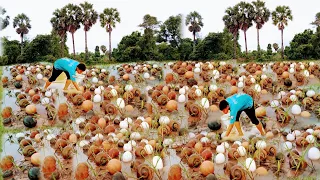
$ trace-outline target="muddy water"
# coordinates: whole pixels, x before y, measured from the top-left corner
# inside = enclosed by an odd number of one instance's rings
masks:
[[[35,150],[41,154],[41,162],[47,156],[55,156],[58,160],[59,164],[56,168],[60,169],[64,168],[64,172],[69,170],[71,177],[74,177],[74,172],[78,163],[84,162],[89,163],[92,168],[92,174],[90,179],[94,179],[104,175],[101,173],[106,170],[102,167],[96,167],[94,163],[90,161],[88,161],[88,157],[83,153],[82,149],[78,146],[75,147],[76,152],[73,156],[72,160],[65,160],[59,155],[55,151],[47,140],[44,140],[42,145],[39,145],[33,142],[33,146],[37,149]],[[12,134],[5,134],[3,137],[3,152],[1,153],[1,157],[9,155],[13,156],[17,165],[19,164],[22,167],[27,166],[31,166],[29,162],[30,158],[24,158],[19,149],[19,146],[17,142],[17,138]],[[168,149],[168,155],[163,159],[164,163],[164,168],[157,173],[164,179],[168,176],[168,171],[171,166],[178,163],[182,167],[188,169],[187,164],[181,162],[180,157],[178,157],[174,149]],[[270,169],[268,176],[259,176],[255,175],[255,179],[259,180],[270,179],[282,179],[286,177],[294,177],[296,171],[290,171],[289,169],[288,162],[285,162],[285,166],[282,168],[284,172],[282,174],[283,177],[278,177],[274,175]],[[122,172],[130,179],[135,179],[135,173],[131,171],[131,163],[122,163]],[[229,179],[224,173],[223,166],[225,165],[214,164],[215,172],[216,176],[220,179]],[[197,169],[193,170],[187,170],[184,174],[184,179],[189,179],[193,176],[199,177],[199,173]],[[300,173],[300,177],[314,177],[314,174],[310,174],[310,172],[307,171]],[[152,159],[153,157],[149,156],[145,159],[145,163],[151,165]],[[15,175],[21,178],[27,176],[22,172],[17,171]],[[320,161],[313,161],[314,168],[320,168]],[[242,157],[238,159],[238,164],[244,164],[245,158]],[[297,147],[298,152],[302,152],[305,150]],[[281,143],[277,145],[279,151],[282,147]],[[59,134],[57,129],[53,134]],[[265,165],[266,168],[270,167],[270,165]],[[307,162],[311,164],[311,162],[307,160]]]
[[[94,162],[90,161],[87,156],[79,146],[79,143],[75,147],[75,153],[71,161],[64,160],[59,154],[55,153],[55,149],[50,145],[49,141],[45,140],[47,134],[41,133],[44,139],[41,145],[34,142],[35,149],[40,153],[43,161],[45,156],[53,155],[57,157],[62,164],[62,167],[59,163],[60,170],[64,168],[65,177],[74,177],[74,172],[77,165],[81,162],[88,162],[92,166],[91,173],[91,180],[100,177],[102,172],[106,172],[104,168],[99,168],[95,166]],[[187,120],[189,116],[184,107],[185,103],[178,103],[178,111],[168,114],[169,118],[178,121],[182,128],[188,128],[189,132],[197,133],[210,131],[207,127],[207,123],[211,121],[220,121],[221,112],[209,112],[207,118],[202,120],[196,127],[189,128]],[[267,124],[267,129],[279,128],[281,130],[291,131],[293,129],[300,129],[308,125],[320,125],[320,123],[313,112],[310,118],[305,118],[298,116],[293,117],[299,122],[293,126],[293,122],[283,128],[275,121],[275,115],[274,108],[267,106],[267,116],[270,120]],[[199,174],[198,169],[189,169],[187,164],[182,163],[180,158],[174,149],[169,148],[166,156],[164,159],[164,169],[159,172],[161,179],[166,179],[170,166],[174,164],[179,164],[188,170],[184,173],[184,179],[195,179],[191,177],[199,177],[199,179],[204,179]],[[17,163],[24,163],[24,156],[19,153],[19,146],[14,134],[5,134],[3,137],[3,151],[1,157],[5,155],[12,155]],[[42,127],[43,125],[54,126],[65,125],[60,121],[50,121],[46,120],[46,113],[44,105],[37,104],[37,112],[39,115],[37,127]],[[63,87],[63,82],[55,83],[50,86],[51,89],[58,89],[53,95],[57,98],[54,103],[55,107],[59,104],[67,101],[61,90]],[[260,132],[250,123],[246,123],[243,119],[241,121],[245,135],[243,139],[248,139],[248,137],[254,135],[258,136]],[[137,84],[132,83],[134,87],[139,87],[144,94],[147,86],[154,86],[162,81],[157,80],[153,81],[147,80],[143,83]],[[122,163],[122,173],[131,179],[136,178],[136,173],[132,172],[130,167],[131,163]],[[4,105],[10,104],[14,111],[18,111],[19,107],[15,105],[15,97],[5,96],[3,101]],[[215,175],[221,179],[230,179],[224,175],[223,165],[219,165],[215,164]],[[288,166],[288,162],[285,163],[284,171],[278,179],[293,177],[293,175]],[[148,139],[157,137],[156,131],[150,130],[151,131],[141,132],[142,137]],[[259,104],[266,100],[271,101],[275,97],[270,93],[260,96],[259,100],[255,101]],[[119,77],[116,67],[113,66],[103,67],[118,79]],[[255,176],[255,179],[277,179],[277,178],[270,169],[268,176]],[[279,150],[282,149],[282,144],[285,140],[282,136],[278,136],[274,142],[269,143],[276,143]],[[71,128],[73,132],[84,132],[75,123],[74,118],[72,125],[64,128]],[[185,144],[190,140],[186,137],[167,137],[173,139],[178,142]],[[136,109],[131,113],[125,113],[124,117],[136,117],[142,114]],[[319,79],[311,79],[302,87],[319,83]],[[95,113],[99,113],[100,109],[100,103],[94,103],[94,109]],[[308,177],[311,169],[309,168],[299,177]],[[172,71],[167,64],[163,70],[165,74]],[[228,94],[230,85],[225,83],[218,86],[226,88]],[[145,163],[150,164],[152,161],[152,156],[148,156],[145,160]],[[3,73],[11,79],[10,70],[4,70]],[[61,134],[60,129],[53,129],[53,134],[57,135]],[[195,77],[200,84],[204,81],[195,73]],[[240,164],[244,163],[245,158],[240,158],[238,162]],[[316,168],[320,166],[320,162],[313,162]],[[13,142],[7,141],[9,136],[13,136]],[[239,72],[245,71],[244,67],[240,67]],[[39,87],[43,87],[44,82],[40,81]],[[267,73],[272,74],[272,70],[269,68]],[[134,79],[134,75],[130,75],[130,79]],[[25,177],[21,173],[17,177]],[[114,105],[117,99],[112,99]],[[276,80],[274,73],[271,77]],[[147,101],[152,102],[149,96]],[[211,83],[217,83],[213,79]],[[196,103],[202,103],[198,99]],[[286,109],[291,110],[289,105]],[[304,150],[297,149],[301,152]],[[158,179],[156,175],[154,179]],[[239,89],[240,93],[243,90]],[[290,75],[292,80],[294,78]],[[29,133],[27,130],[25,134]],[[82,140],[84,136],[79,139]]]

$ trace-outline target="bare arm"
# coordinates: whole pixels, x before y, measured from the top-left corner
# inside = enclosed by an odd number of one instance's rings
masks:
[[[78,91],[80,91],[80,89],[78,85],[75,81],[72,81],[73,84]]]

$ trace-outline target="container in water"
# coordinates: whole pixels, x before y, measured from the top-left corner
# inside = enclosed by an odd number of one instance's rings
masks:
[[[85,77],[85,75],[79,74],[78,74],[74,76],[76,80],[76,81],[78,84],[82,82]]]
[[[227,128],[230,124],[230,120],[231,118],[229,113],[227,114],[225,114],[221,116],[221,121],[222,127],[225,131]],[[230,134],[236,134],[237,132],[236,128],[235,127],[231,130]]]

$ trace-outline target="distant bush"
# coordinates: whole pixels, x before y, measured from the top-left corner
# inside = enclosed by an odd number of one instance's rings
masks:
[[[8,57],[6,56],[0,56],[0,65],[3,66],[8,64]]]
[[[48,55],[40,57],[36,60],[39,61],[49,62],[53,63],[57,58],[52,55]]]
[[[224,53],[219,53],[217,54],[209,55],[209,59],[220,60],[227,60],[233,58],[229,55]]]

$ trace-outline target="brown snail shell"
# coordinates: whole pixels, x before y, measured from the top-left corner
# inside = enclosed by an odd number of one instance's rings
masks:
[[[117,148],[111,148],[108,152],[108,153],[111,158],[115,158],[119,156],[120,152]]]
[[[135,153],[136,157],[143,158],[141,157],[146,157],[147,155],[147,153],[143,147],[140,146],[136,148]]]
[[[95,158],[95,162],[97,166],[102,166],[106,165],[109,161],[108,154],[104,152],[101,152],[97,154]]]
[[[30,145],[26,146],[23,148],[23,155],[27,157],[31,157],[32,155],[32,154],[36,153],[36,150]]]
[[[58,139],[55,144],[55,148],[58,150],[60,150],[66,146],[67,146],[67,141],[63,139]]]
[[[194,168],[196,168],[200,166],[202,162],[201,157],[200,155],[196,154],[192,154],[188,159],[188,163],[189,167]]]
[[[73,152],[73,148],[71,146],[68,146],[64,147],[62,151],[62,155],[64,159],[70,159],[72,156]]]
[[[19,144],[20,144],[20,148],[21,146],[22,148],[29,145],[32,145],[32,141],[29,139],[24,139],[22,140],[21,140]]]
[[[88,150],[88,155],[89,157],[93,156],[93,157],[101,151],[101,148],[95,145],[91,145]]]

